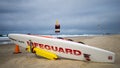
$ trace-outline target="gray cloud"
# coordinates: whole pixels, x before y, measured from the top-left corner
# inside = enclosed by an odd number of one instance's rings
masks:
[[[33,0],[18,0],[20,1],[12,0],[1,0],[0,3],[0,33],[13,32],[23,32],[23,33],[27,32],[47,34],[54,34],[54,26],[56,19],[58,19],[61,25],[61,33],[66,34],[74,34],[87,33],[108,32],[116,33],[120,32],[120,27],[117,25],[120,25],[120,11],[119,7],[120,5],[120,1],[118,0],[90,0],[92,1],[86,0]]]

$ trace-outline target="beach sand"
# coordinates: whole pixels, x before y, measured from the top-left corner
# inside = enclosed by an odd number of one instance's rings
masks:
[[[81,41],[88,45],[101,48],[114,52],[116,54],[115,61],[114,63],[103,63],[89,62],[74,60],[66,59],[50,60],[44,59],[46,58],[39,57],[31,53],[26,52],[24,48],[20,47],[20,48],[22,52],[23,53],[17,54],[13,54],[15,45],[9,45],[11,44],[5,45],[0,45],[0,68],[120,68],[120,35],[106,35],[102,36],[96,36],[86,37],[88,36],[80,37],[73,37],[69,38],[72,39],[76,41],[77,42]]]

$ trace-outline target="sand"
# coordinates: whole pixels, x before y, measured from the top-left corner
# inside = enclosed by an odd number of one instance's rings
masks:
[[[36,56],[34,54],[26,52],[24,48],[20,47],[22,53],[18,54],[13,54],[14,49],[15,45],[9,45],[11,44],[5,45],[0,45],[0,68],[120,68],[120,35],[107,35],[103,36],[98,36],[86,37],[88,36],[84,37],[75,37],[69,38],[75,40],[76,42],[81,41],[88,45],[101,48],[114,52],[115,52],[116,56],[115,62],[113,63],[104,63],[88,62],[75,60],[65,59],[52,60],[48,60],[44,58]]]

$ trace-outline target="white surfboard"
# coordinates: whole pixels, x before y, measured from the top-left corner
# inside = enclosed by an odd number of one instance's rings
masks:
[[[80,60],[90,61],[99,62],[112,62],[112,64],[115,60],[115,53],[102,49],[94,47],[79,43],[70,41],[64,40],[53,38],[47,38],[39,36],[28,35],[24,34],[9,34],[8,37],[16,44],[25,48],[30,44],[29,41],[30,40],[32,41],[34,46],[48,51],[55,53],[57,56],[65,58]]]

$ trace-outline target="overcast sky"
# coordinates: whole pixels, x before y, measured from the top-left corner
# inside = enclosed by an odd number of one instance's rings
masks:
[[[120,33],[120,0],[0,0],[0,34],[3,33],[28,33],[51,34],[55,34],[54,30],[54,26],[56,21],[57,18],[61,26],[61,34],[69,34],[94,33]]]

